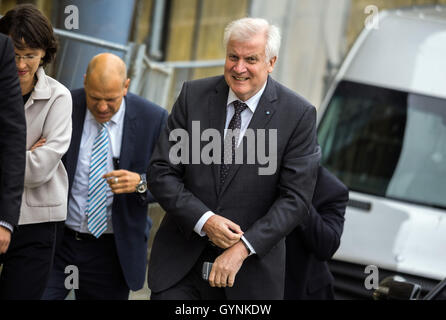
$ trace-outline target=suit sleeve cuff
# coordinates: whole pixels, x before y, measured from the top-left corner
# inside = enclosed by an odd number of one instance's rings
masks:
[[[202,229],[205,224],[210,217],[214,215],[214,213],[210,211],[205,212],[203,215],[196,224],[194,228],[194,231],[199,235],[202,237],[206,236],[206,233],[203,232]]]
[[[2,226],[6,228],[12,233],[13,233],[13,226],[10,224],[4,221],[0,221],[0,226]]]
[[[241,239],[244,244],[248,250],[249,254],[248,256],[250,256],[257,253],[255,251],[254,249],[247,239],[243,236],[242,235]]]

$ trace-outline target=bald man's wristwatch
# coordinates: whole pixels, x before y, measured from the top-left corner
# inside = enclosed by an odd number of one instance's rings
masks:
[[[145,193],[147,190],[147,185],[146,174],[140,174],[140,181],[136,187],[136,192],[139,193]]]

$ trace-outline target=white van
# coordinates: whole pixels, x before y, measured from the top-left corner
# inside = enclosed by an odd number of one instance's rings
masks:
[[[346,58],[319,111],[318,128],[319,142],[322,148],[322,164],[339,177],[350,188],[350,197],[341,244],[330,265],[336,280],[335,285],[337,298],[370,298],[373,292],[365,289],[365,266],[372,265],[378,266],[380,280],[389,275],[398,274],[421,285],[426,293],[434,284],[446,277],[446,7],[436,6],[404,9],[382,12],[379,17],[379,29],[364,29]]]

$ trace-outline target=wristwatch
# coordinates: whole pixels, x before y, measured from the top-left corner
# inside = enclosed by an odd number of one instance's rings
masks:
[[[146,174],[140,174],[140,181],[136,187],[136,192],[139,193],[145,193],[147,190],[147,185]]]

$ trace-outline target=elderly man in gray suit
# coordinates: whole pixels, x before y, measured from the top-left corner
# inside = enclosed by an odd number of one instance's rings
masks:
[[[288,233],[307,219],[315,184],[320,154],[316,138],[316,109],[306,100],[272,79],[269,75],[274,69],[280,46],[280,30],[263,19],[245,18],[230,23],[225,30],[226,62],[223,76],[186,82],[174,106],[167,125],[158,142],[148,170],[150,190],[167,213],[155,238],[151,253],[148,281],[154,299],[283,299],[285,267],[285,238]],[[213,262],[208,280],[201,279],[204,262]],[[264,158],[266,150],[272,164],[266,169]],[[185,132],[192,141],[178,139]]]

